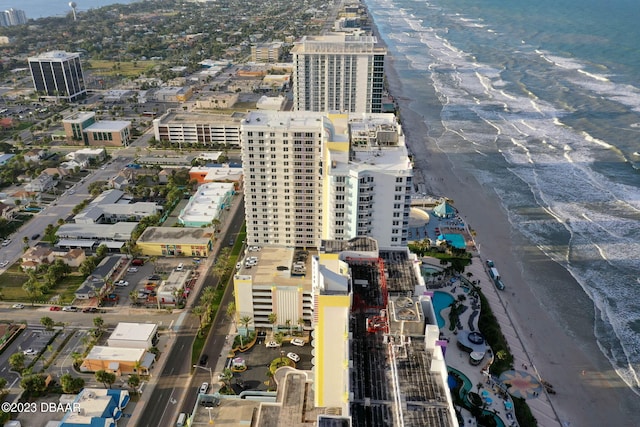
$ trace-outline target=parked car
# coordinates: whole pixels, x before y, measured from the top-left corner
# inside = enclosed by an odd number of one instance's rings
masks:
[[[37,351],[31,348],[29,348],[23,351],[24,356],[25,355],[36,355],[37,353]]]
[[[23,309],[25,307],[24,304],[18,303],[12,305],[12,308],[17,309]]]
[[[99,310],[95,307],[87,307],[82,310],[83,313],[97,313]]]
[[[144,265],[144,260],[139,258],[136,258],[132,260],[131,265],[136,266],[140,266]]]
[[[2,246],[7,246],[11,243],[11,239],[6,239],[2,242]]]
[[[299,362],[300,360],[300,356],[295,353],[291,352],[290,351],[287,355],[288,358],[295,362]]]
[[[0,262],[0,268],[6,267],[9,263],[9,261],[5,261],[7,260]]]
[[[77,312],[78,310],[78,308],[74,306],[66,306],[62,308],[62,311],[67,312]]]
[[[291,340],[291,344],[296,346],[300,346],[300,347],[304,346],[305,343],[304,340],[303,340],[299,338],[295,338]]]
[[[200,357],[199,361],[199,365],[206,365],[206,364],[208,360],[208,355],[206,354],[202,354]]]
[[[39,235],[41,234],[37,233],[31,236],[31,240],[35,240],[39,238],[41,236]]]
[[[138,268],[134,267],[131,267],[127,269],[128,274],[129,273],[133,273],[138,272]]]
[[[206,382],[202,383],[202,384],[199,389],[199,393],[203,394],[207,392],[209,387],[209,384]]]
[[[129,285],[129,282],[124,280],[120,280],[116,282],[115,281],[115,286],[121,287],[125,287]]]
[[[59,306],[51,306],[49,310],[52,311],[61,311],[62,308]]]
[[[281,346],[275,341],[270,341],[266,343],[266,347],[269,348],[276,348]]]

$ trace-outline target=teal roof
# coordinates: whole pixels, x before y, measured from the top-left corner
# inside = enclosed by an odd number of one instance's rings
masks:
[[[455,216],[456,214],[456,209],[451,205],[448,202],[444,201],[435,207],[433,211],[435,215],[436,215],[440,217],[448,217]]]

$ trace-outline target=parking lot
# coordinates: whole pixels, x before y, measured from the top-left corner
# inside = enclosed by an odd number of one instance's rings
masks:
[[[268,388],[267,384],[268,378],[266,373],[270,364],[274,359],[282,356],[286,358],[288,353],[292,352],[296,354],[300,357],[300,361],[296,363],[296,368],[302,370],[311,370],[312,366],[311,361],[311,347],[309,343],[305,343],[303,347],[295,346],[288,342],[283,342],[280,348],[266,348],[264,341],[264,337],[259,337],[255,345],[249,351],[242,353],[238,352],[235,357],[239,357],[245,360],[248,369],[240,373],[234,373],[234,377],[231,383],[237,393],[246,390],[257,390],[266,391]],[[232,359],[228,359],[228,365],[230,365]],[[233,336],[228,336],[230,340],[234,338]]]

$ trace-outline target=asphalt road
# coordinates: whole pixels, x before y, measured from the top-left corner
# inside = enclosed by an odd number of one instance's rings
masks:
[[[197,396],[197,389],[201,383],[211,381],[211,373],[204,369],[196,369],[192,376],[191,349],[198,326],[198,320],[193,316],[187,316],[179,332],[174,345],[168,354],[169,358],[165,365],[160,378],[150,397],[146,398],[147,404],[137,424],[138,427],[168,427],[173,426],[180,411],[191,413]],[[215,367],[226,337],[225,318],[225,313],[219,311],[213,322],[210,334],[202,352],[209,355],[208,367]],[[241,205],[234,217],[219,238],[223,247],[227,244],[230,238],[235,238],[241,227],[244,220],[244,205]],[[192,307],[199,300],[202,290],[206,286],[217,286],[218,279],[209,271],[198,294],[198,298],[191,300]],[[220,308],[225,307],[232,298],[232,286],[227,286]]]

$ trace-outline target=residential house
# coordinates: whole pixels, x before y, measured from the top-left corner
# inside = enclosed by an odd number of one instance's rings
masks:
[[[24,186],[26,191],[40,193],[45,192],[54,187],[57,183],[53,176],[48,174],[43,171],[40,175]]]
[[[66,265],[73,268],[77,268],[85,261],[86,257],[85,251],[80,248],[75,248],[70,250],[60,257]]]
[[[45,157],[47,151],[43,150],[34,149],[27,152],[23,155],[26,162],[32,163],[36,163],[38,162]]]
[[[47,264],[51,264],[54,260],[54,253],[50,248],[41,246],[35,246],[30,248],[24,253],[22,257],[22,261],[21,265],[24,270],[31,269],[36,270],[40,265]]]
[[[15,212],[18,210],[16,206],[0,202],[0,217],[9,220],[13,219]]]

